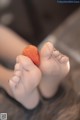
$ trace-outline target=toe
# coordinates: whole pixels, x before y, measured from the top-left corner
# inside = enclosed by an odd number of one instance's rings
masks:
[[[60,61],[63,56],[62,54],[59,54],[59,56],[57,56],[57,60]]]
[[[20,78],[18,76],[14,76],[11,80],[17,85],[18,81],[19,83]]]
[[[12,91],[14,93],[15,90],[18,85],[19,81],[19,77],[15,76],[13,78],[9,80],[9,84]]]
[[[14,74],[16,76],[21,77],[22,75],[22,71],[15,71]]]
[[[56,58],[57,57],[60,55],[60,52],[56,50],[53,50],[53,54]]]
[[[50,58],[51,54],[52,56],[53,48],[53,44],[50,42],[46,42],[48,43],[45,43],[41,50],[40,55],[41,53],[41,56],[45,58],[45,57]]]
[[[24,89],[22,82],[18,80],[20,79],[16,77],[13,77],[10,81],[9,79],[9,84],[13,94],[13,96],[16,100],[20,101],[22,98],[23,100],[23,97],[27,94],[24,95],[25,92]],[[18,82],[17,85],[15,81],[18,81]],[[21,103],[22,103],[22,102],[21,101]]]
[[[9,84],[12,90],[15,89],[16,85],[16,83],[11,79],[10,81],[9,79]]]
[[[17,71],[22,70],[22,67],[20,63],[16,63],[15,67],[13,68]]]
[[[62,56],[62,58],[60,60],[61,63],[67,63],[69,60],[70,59],[66,56]]]
[[[28,70],[34,66],[34,65],[30,58],[26,56],[21,55],[17,57],[17,61],[21,64],[22,68],[23,68],[28,71]]]

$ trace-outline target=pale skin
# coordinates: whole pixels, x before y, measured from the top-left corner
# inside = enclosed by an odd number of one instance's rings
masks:
[[[47,98],[52,98],[50,97],[54,96],[57,91],[60,84],[65,77],[68,73],[70,69],[70,67],[69,58],[66,56],[62,54],[57,50],[56,50],[52,44],[53,43],[48,42],[46,43],[45,43],[40,52],[41,60],[40,69],[42,72],[42,78],[39,85],[39,88],[43,96]]]
[[[40,52],[40,66],[38,67],[33,63],[31,59],[22,55],[21,56],[22,51],[25,47],[29,45],[29,43],[24,41],[23,39],[16,34],[10,30],[6,28],[2,27],[0,27],[0,46],[0,58],[5,59],[6,59],[11,62],[16,62],[14,69],[14,71],[6,68],[1,65],[0,66],[0,86],[5,89],[10,96],[11,96],[23,105],[24,107],[28,109],[32,109],[36,107],[38,104],[40,100],[40,96],[37,88],[39,88],[40,91],[43,97],[50,98],[55,95],[58,88],[63,79],[68,73],[70,68],[68,56],[63,55],[53,47],[52,43],[48,42],[44,44]],[[5,40],[5,45],[4,43]],[[11,43],[13,44],[8,44]]]

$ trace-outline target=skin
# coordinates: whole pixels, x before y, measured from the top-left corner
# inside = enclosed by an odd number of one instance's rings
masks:
[[[41,61],[40,59],[41,63],[40,65],[40,69],[42,72],[42,77],[41,81],[39,85],[39,88],[43,96],[47,98],[50,98],[55,95],[57,91],[59,86],[63,79],[68,73],[70,69],[70,67],[69,58],[66,56],[62,54],[57,50],[55,49],[52,43],[48,42],[46,43],[45,43],[41,50],[40,55]]]
[[[41,72],[38,67],[37,68],[35,64],[34,66],[34,63],[29,58],[22,55],[21,55],[17,57],[16,61],[15,70],[14,68],[14,73],[13,77],[9,80],[9,84],[11,88],[13,95],[14,98],[27,108],[30,109],[32,109],[38,105],[40,98],[37,88],[38,85],[41,79]],[[36,75],[37,73],[37,77]]]
[[[16,60],[16,64],[15,66],[14,73],[13,77],[9,80],[9,84],[11,88],[13,95],[14,98],[26,107],[26,108],[31,109],[35,108],[38,104],[40,99],[37,89],[38,85],[40,90],[40,91],[44,97],[49,98],[50,98],[55,95],[59,86],[62,81],[62,80],[68,73],[70,68],[69,63],[69,58],[64,55],[63,55],[59,52],[53,47],[52,43],[48,42],[49,43],[45,43],[45,44],[41,50],[40,55],[41,61],[40,65],[40,69],[35,65],[34,64],[30,59],[31,58],[26,57],[22,55],[18,56]],[[42,71],[42,75],[41,77],[41,73]]]
[[[19,69],[19,71],[16,70],[16,67],[12,70],[8,69],[1,65],[0,66],[0,87],[4,88],[8,94],[22,104],[25,108],[32,109],[36,107],[40,100],[40,97],[37,89],[37,85],[38,85],[40,80],[41,74],[40,70],[37,68],[29,58],[27,58],[27,63],[29,63],[29,65],[31,61],[31,64],[31,65],[33,69],[31,70],[29,69],[30,73],[29,71],[30,74],[29,75],[25,69]],[[11,64],[15,64],[15,66],[18,66],[16,65],[17,63],[17,59],[16,61],[17,56],[18,56],[22,53],[23,49],[29,45],[29,43],[27,42],[15,33],[9,29],[2,26],[0,26],[0,59],[4,60],[6,62],[5,60],[7,60],[7,62]],[[21,61],[25,61],[23,57],[24,56],[20,57],[22,56],[18,57],[20,58],[19,60],[19,64],[23,67],[25,63]],[[19,76],[17,75],[21,75],[20,73],[24,72],[22,73],[24,73],[23,78],[20,79],[19,81],[21,81],[20,84],[16,84],[19,82],[17,80],[19,80],[15,78]],[[25,89],[20,87],[22,81],[22,79],[26,82],[23,83],[28,85],[25,88]],[[38,79],[37,77],[33,77],[35,75],[35,71],[38,75]],[[33,80],[34,81],[36,82],[33,82],[29,83],[28,81],[31,81]],[[22,92],[21,96],[19,96],[20,92]],[[15,81],[15,84],[13,84],[13,81]],[[32,79],[30,77],[28,76],[32,76]],[[27,87],[30,85],[30,87],[28,88]],[[27,78],[27,79],[27,80],[25,79],[24,78]],[[31,79],[29,80],[28,80],[28,78]],[[28,89],[28,90],[27,92],[26,89]],[[24,99],[20,98],[23,97]],[[33,79],[33,78],[36,79],[34,80]],[[23,89],[22,90],[22,91],[19,90]],[[16,85],[17,87],[14,86]],[[24,93],[25,90],[25,94]],[[14,94],[15,93],[17,94]]]
[[[0,37],[1,41],[0,45],[0,58],[12,62],[10,63],[15,63],[14,71],[6,68],[1,65],[0,66],[0,87],[4,88],[10,96],[17,100],[19,102],[26,108],[31,109],[35,108],[38,104],[40,100],[40,96],[37,88],[39,87],[40,91],[44,97],[49,98],[50,98],[55,95],[56,92],[60,83],[61,83],[63,78],[68,74],[69,70],[70,67],[68,58],[60,53],[55,49],[51,43],[46,43],[42,48],[40,52],[40,64],[39,68],[36,66],[34,64],[29,58],[22,55],[20,55],[22,51],[25,47],[29,45],[29,43],[28,42],[24,42],[24,40],[16,34],[10,30],[4,27],[0,26]],[[7,44],[10,43],[12,44]],[[4,37],[3,35],[4,33]],[[5,41],[5,45],[4,43]]]

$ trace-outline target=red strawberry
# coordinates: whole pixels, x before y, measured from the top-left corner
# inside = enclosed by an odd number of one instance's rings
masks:
[[[34,63],[34,65],[35,63],[38,67],[40,63],[40,57],[39,52],[36,46],[30,45],[24,49],[22,53],[23,55],[29,57]]]

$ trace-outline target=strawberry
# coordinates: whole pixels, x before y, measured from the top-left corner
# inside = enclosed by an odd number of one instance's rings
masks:
[[[22,53],[23,55],[28,57],[32,60],[35,65],[39,66],[40,62],[40,57],[39,52],[36,46],[32,45],[27,46],[29,47],[24,48],[23,52]]]

